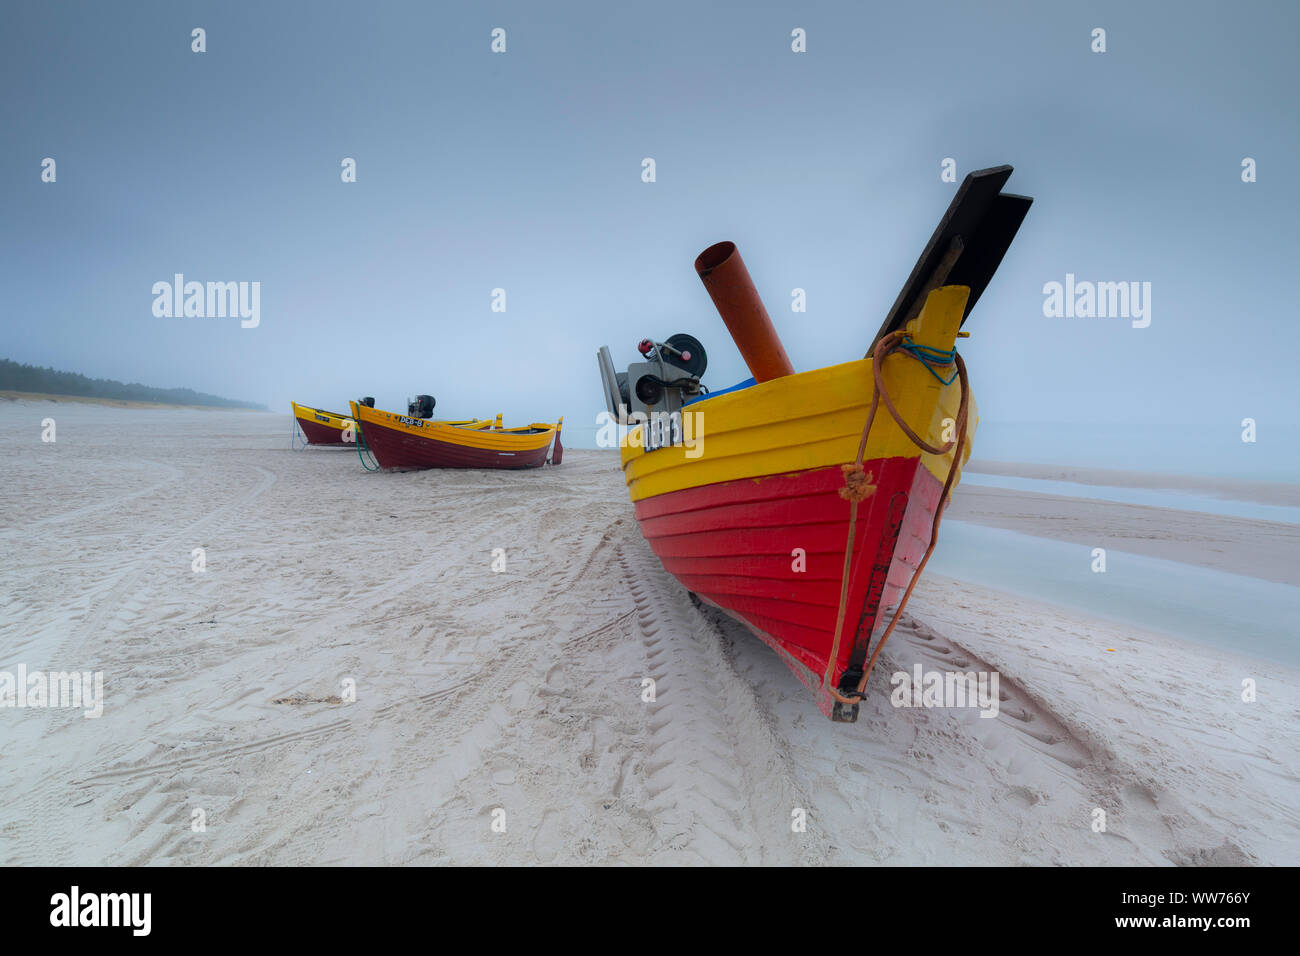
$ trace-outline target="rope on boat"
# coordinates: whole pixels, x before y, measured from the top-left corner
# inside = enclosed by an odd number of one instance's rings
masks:
[[[304,433],[302,436],[302,446],[296,445],[297,437],[302,432],[295,416],[291,422],[291,450],[298,451],[305,450],[309,443]]]
[[[949,378],[945,379],[935,371],[936,367],[951,367],[955,364],[956,349],[943,350],[910,342],[904,342],[899,347],[921,361],[933,377],[947,387],[957,378],[959,373],[955,370]]]
[[[355,443],[359,458],[364,468],[368,471],[376,472],[381,469],[365,442],[359,417],[355,422],[356,430]],[[370,459],[369,464],[367,461],[367,455]]]
[[[840,598],[832,646],[823,680],[823,688],[839,703],[854,705],[864,699],[866,685],[880,653],[899,621],[917,582],[936,545],[939,527],[966,443],[969,411],[969,383],[965,363],[954,347],[950,352],[910,343],[906,330],[898,330],[881,339],[872,353],[873,394],[854,464],[841,466],[847,483],[838,493],[851,504],[849,527],[842,571]],[[834,687],[832,679],[838,655],[846,612],[859,502],[875,492],[870,473],[864,473],[863,460],[869,434],[879,405],[882,401],[892,418],[908,438],[921,450],[939,456],[952,450],[953,458],[935,510],[929,545],[915,570],[890,622],[864,667],[863,674],[851,696],[845,696]],[[883,360],[894,351],[904,351],[923,363],[939,381],[948,384],[959,378],[961,389],[956,439],[936,448],[923,440],[904,420],[895,407],[883,383]],[[931,367],[932,363],[940,366],[955,365],[954,375],[945,382]]]

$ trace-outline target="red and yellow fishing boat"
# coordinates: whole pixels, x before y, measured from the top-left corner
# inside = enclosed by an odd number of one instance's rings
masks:
[[[772,647],[817,697],[820,708],[835,720],[855,721],[872,667],[935,543],[939,519],[968,455],[977,415],[956,345],[962,324],[997,268],[1032,200],[999,192],[1012,171],[1006,166],[973,173],[962,184],[863,360],[795,374],[733,243],[722,242],[702,252],[695,266],[754,377],[733,389],[706,395],[700,382],[707,360],[697,340],[683,335],[639,345],[645,360],[618,374],[605,347],[598,354],[610,417],[620,426],[622,469],[641,530],[663,565],[687,590],[736,618]]]
[[[350,417],[342,414],[291,402],[292,411],[298,426],[307,444],[322,446],[351,446],[354,440]]]
[[[433,401],[428,395],[418,399],[428,399],[427,410],[417,402],[411,404],[406,415],[385,411],[351,402],[352,414],[358,423],[362,443],[380,469],[391,470],[443,468],[525,469],[539,467],[545,463],[560,464],[563,452],[560,436],[562,418],[556,423],[539,423],[513,428],[502,427],[500,414],[494,421],[454,422],[429,420]]]
[[[307,444],[321,446],[354,447],[356,434],[355,417],[291,402],[291,406],[297,424]],[[470,419],[444,422],[448,424],[472,428],[490,427],[493,423],[491,419]],[[375,399],[366,397],[350,404],[373,408]],[[431,412],[433,399],[428,396],[418,396],[417,402],[426,398]]]

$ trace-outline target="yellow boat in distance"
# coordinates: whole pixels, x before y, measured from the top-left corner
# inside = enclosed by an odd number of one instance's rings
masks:
[[[539,423],[509,428],[502,427],[500,414],[494,420],[480,423],[461,423],[431,420],[416,414],[400,415],[351,402],[351,411],[358,424],[362,443],[372,454],[378,467],[387,470],[446,468],[522,469],[539,467],[545,463],[560,464],[563,452],[560,436],[562,417],[557,423]],[[414,402],[410,410],[418,410]]]
[[[293,415],[304,438],[309,445],[332,447],[352,447],[355,443],[355,420],[352,416],[304,405],[291,401]],[[493,419],[472,419],[446,422],[450,424],[471,428],[481,428],[493,425]],[[500,423],[500,415],[495,422]]]

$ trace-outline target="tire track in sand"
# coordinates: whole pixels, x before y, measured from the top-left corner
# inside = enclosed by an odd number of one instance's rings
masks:
[[[646,650],[647,674],[655,680],[656,700],[650,706],[644,762],[648,809],[661,842],[651,862],[723,865],[810,863],[820,856],[812,834],[791,832],[792,811],[809,805],[799,796],[788,758],[758,706],[751,687],[732,670],[716,631],[689,602],[686,592],[668,575],[643,540],[619,549],[619,560],[636,607],[636,630]]]
[[[296,731],[113,768],[77,781],[82,789],[148,783],[135,802],[154,800],[158,792],[168,792],[177,778],[200,770],[209,780],[226,778],[245,762],[271,749],[311,747],[323,764],[346,762],[348,749],[362,743],[364,753],[382,755],[353,781],[363,805],[382,800],[383,812],[362,813],[359,821],[332,813],[323,819],[315,808],[292,811],[292,819],[251,819],[235,845],[224,850],[218,862],[247,862],[269,852],[275,860],[296,859],[312,844],[324,845],[324,859],[356,862],[347,846],[361,843],[387,863],[408,863],[437,837],[438,826],[429,809],[446,803],[461,782],[483,764],[484,755],[499,745],[534,706],[536,690],[570,638],[533,622],[512,633],[506,628],[486,638],[487,652],[476,654],[471,667],[451,670],[439,686],[427,692],[382,703],[349,705],[345,716],[337,705],[303,710],[302,718],[311,722],[337,713],[335,719]],[[487,589],[461,588],[457,603],[472,603],[513,586],[539,607],[585,602],[584,593],[573,589],[600,569],[617,528],[584,537],[555,575],[498,585],[490,574]],[[425,601],[437,599],[426,587],[431,566],[420,561],[370,587],[350,593],[350,601],[312,618],[317,627],[402,619],[433,610],[430,606],[369,619],[367,611],[388,606],[411,591],[425,591]],[[144,815],[131,829],[125,862],[142,862],[172,857],[213,862],[181,826],[158,839],[156,818]],[[412,750],[420,755],[422,785],[392,785],[401,775],[391,769],[411,759]],[[271,822],[287,834],[266,845],[264,831]],[[441,656],[444,643],[458,636],[449,631],[429,652]],[[477,534],[471,527],[463,537]]]
[[[90,656],[83,653],[88,644],[117,636],[128,629],[145,602],[136,597],[143,589],[161,587],[160,581],[146,582],[153,569],[149,560],[192,537],[200,530],[230,513],[246,507],[276,483],[276,473],[252,464],[260,478],[251,490],[237,489],[229,498],[177,530],[135,552],[97,588],[88,592],[88,611],[79,622],[54,639],[52,648],[42,648],[42,657],[52,667],[64,667],[89,659],[97,662],[91,670],[106,669],[104,649]],[[41,858],[44,863],[55,864],[68,858],[67,842],[61,835],[56,821],[46,810],[71,796],[72,787],[67,780],[66,768],[54,765],[44,772],[35,769],[48,763],[35,756],[11,754],[33,768],[25,786],[22,807],[6,830],[23,833],[25,845],[39,847],[59,859]],[[39,715],[45,722],[39,739],[28,743],[46,753],[59,750],[51,741],[52,736],[84,731],[80,712],[53,709]],[[113,663],[109,658],[104,693],[109,698],[113,692],[111,667]]]

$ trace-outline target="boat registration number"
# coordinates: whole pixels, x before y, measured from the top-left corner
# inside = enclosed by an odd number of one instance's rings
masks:
[[[669,413],[657,413],[650,415],[644,426],[644,449],[648,452],[667,447],[683,445],[682,417],[680,410]]]
[[[424,420],[412,418],[404,416],[397,416],[400,423],[410,426],[419,427],[423,427],[425,423]]]
[[[327,416],[324,416],[319,414],[315,414],[314,416],[316,420],[327,423],[330,423],[331,419]]]

